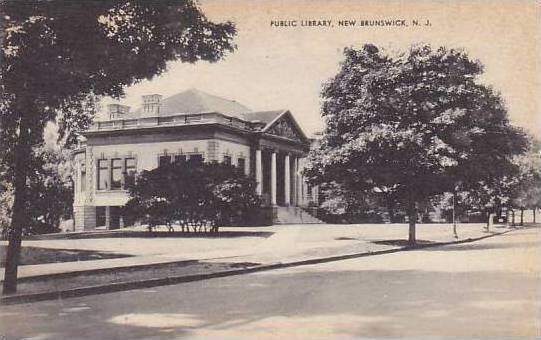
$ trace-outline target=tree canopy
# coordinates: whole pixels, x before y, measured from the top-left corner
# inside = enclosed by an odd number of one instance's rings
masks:
[[[124,88],[142,79],[147,79],[164,72],[168,61],[194,62],[201,60],[216,62],[235,48],[232,40],[237,31],[232,23],[214,23],[208,20],[193,0],[172,0],[156,1],[134,0],[78,1],[61,0],[35,1],[5,1],[0,2],[1,29],[0,72],[0,150],[5,169],[4,174],[13,187],[14,199],[4,285],[4,293],[13,293],[16,288],[16,277],[22,227],[28,215],[24,202],[28,193],[27,181],[32,155],[32,148],[42,142],[43,128],[48,121],[59,119],[62,132],[83,128],[91,121],[86,103],[95,96],[121,96]]]
[[[325,84],[322,94],[323,101],[322,114],[327,125],[320,145],[310,153],[306,175],[313,184],[336,181],[348,189],[369,192],[376,191],[396,196],[407,203],[410,222],[410,241],[415,242],[416,204],[436,194],[454,190],[458,186],[475,185],[488,178],[499,178],[513,171],[512,156],[523,151],[527,144],[523,132],[509,124],[506,108],[500,95],[478,80],[484,69],[479,61],[471,60],[465,51],[443,47],[435,49],[425,44],[412,46],[407,52],[392,54],[368,43],[359,49],[345,48],[345,58],[337,75]]]

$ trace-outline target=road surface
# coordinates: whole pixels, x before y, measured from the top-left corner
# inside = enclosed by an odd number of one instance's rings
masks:
[[[444,335],[451,336],[539,336],[539,242],[540,230],[535,228],[515,231],[478,242],[341,261],[155,288],[20,305],[0,307],[0,334],[7,339],[29,338],[40,339],[160,339],[178,338],[231,339],[246,338],[269,339],[299,339],[377,337],[382,336],[406,336],[410,337]]]

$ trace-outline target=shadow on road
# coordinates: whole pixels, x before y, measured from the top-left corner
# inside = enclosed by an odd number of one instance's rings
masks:
[[[235,338],[242,335],[265,336],[270,328],[287,338],[299,335],[306,338],[329,336],[391,336],[410,334],[418,328],[420,335],[464,335],[517,334],[519,325],[512,323],[525,317],[525,291],[535,291],[536,280],[520,275],[509,276],[504,273],[486,272],[461,273],[412,270],[365,270],[321,272],[310,268],[305,271],[264,273],[236,278],[227,278],[159,288],[133,291],[104,295],[66,300],[61,303],[49,302],[31,304],[19,309],[13,308],[0,313],[0,325],[8,337],[27,336],[38,336],[43,339],[80,337],[81,333],[90,338],[132,338],[198,336],[205,338]],[[24,317],[28,331],[12,333],[9,326]]]

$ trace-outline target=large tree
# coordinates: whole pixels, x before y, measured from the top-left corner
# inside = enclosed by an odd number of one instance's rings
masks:
[[[478,80],[483,70],[481,63],[470,59],[464,51],[442,47],[435,49],[428,45],[414,45],[405,53],[391,54],[369,43],[360,49],[345,48],[345,58],[337,75],[324,86],[322,114],[327,124],[320,146],[311,152],[306,174],[314,184],[336,181],[351,190],[376,192],[400,199],[406,207],[409,219],[409,242],[414,245],[418,204],[437,194],[454,191],[461,187],[475,183],[487,178],[499,178],[512,170],[511,159],[514,154],[522,152],[526,144],[523,133],[509,124],[505,107],[500,96]]]
[[[51,0],[33,0],[29,1],[0,1],[2,41],[0,75],[1,96],[0,101],[0,121],[2,162],[7,168],[6,175],[13,188],[14,197],[3,293],[12,293],[16,291],[17,268],[21,242],[21,231],[27,220],[28,212],[24,203],[29,193],[27,182],[33,147],[41,143],[45,124],[60,115],[62,128],[83,128],[89,121],[84,109],[84,98],[104,95],[117,97],[123,94],[123,89],[139,80],[152,77],[163,72],[168,61],[195,62],[199,60],[216,61],[235,48],[232,41],[236,31],[232,23],[215,24],[206,18],[193,0],[170,0],[156,1],[134,0],[86,1]]]

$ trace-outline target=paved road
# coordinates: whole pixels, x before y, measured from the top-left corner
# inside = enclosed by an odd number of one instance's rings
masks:
[[[102,339],[172,338],[186,337],[226,339],[249,338],[292,339],[345,338],[406,335],[410,337],[438,335],[471,336],[534,336],[539,334],[539,229],[525,229],[473,243],[391,254],[191,283],[157,288],[22,305],[4,306],[0,308],[0,333],[8,339],[26,337],[38,339],[74,339],[79,338]]]

